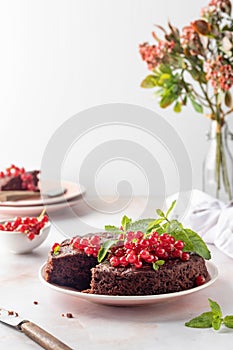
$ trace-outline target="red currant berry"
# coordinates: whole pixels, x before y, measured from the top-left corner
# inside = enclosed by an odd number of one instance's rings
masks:
[[[151,237],[157,238],[158,240],[159,235],[157,231],[152,231],[151,233]]]
[[[119,248],[114,252],[115,256],[120,257],[124,256],[125,252],[123,249]]]
[[[141,239],[138,243],[141,247],[141,248],[145,248],[149,247],[150,243],[149,240],[145,239]]]
[[[166,233],[164,233],[160,235],[160,240],[164,242],[164,241],[168,241],[170,238],[168,234]]]
[[[127,266],[129,263],[126,258],[127,257],[123,256],[119,258],[120,265],[125,266]]]
[[[119,265],[120,263],[119,259],[115,256],[113,256],[110,258],[110,262],[111,266],[115,267]]]
[[[93,235],[90,239],[90,243],[94,246],[99,246],[100,244],[100,237],[95,235],[94,237]]]
[[[134,238],[135,238],[139,239],[143,237],[144,236],[143,232],[139,231],[137,231],[136,233],[135,231]]]
[[[186,252],[182,252],[181,256],[181,260],[183,261],[187,261],[191,258],[190,257],[189,253]]]
[[[143,264],[142,261],[139,260],[134,263],[135,268],[137,268],[137,269],[142,267]]]
[[[0,230],[3,231],[5,230],[5,227],[2,225],[0,225]]]
[[[157,248],[156,249],[156,255],[159,257],[163,257],[164,253],[165,253],[165,249],[159,247]]]
[[[169,253],[173,251],[174,249],[174,245],[169,243],[164,243],[163,247],[165,250],[165,251]]]
[[[181,250],[175,249],[172,253],[172,257],[177,258],[181,258],[182,252]]]
[[[85,246],[83,247],[87,247],[89,244],[88,239],[84,238],[81,238],[80,241],[80,245]]]
[[[149,242],[150,246],[154,246],[158,244],[158,239],[156,237],[150,236],[152,237],[149,237],[148,241],[149,239]]]
[[[128,249],[132,249],[134,246],[135,245],[131,242],[128,241],[124,243],[125,248]]]
[[[126,258],[130,264],[134,264],[137,260],[137,257],[135,253],[132,252],[128,254]]]
[[[180,240],[179,240],[174,243],[174,247],[179,250],[182,250],[184,247],[184,242]]]
[[[29,232],[28,234],[27,232],[27,236],[29,240],[33,240],[35,238],[35,234],[33,232]]]
[[[172,236],[170,236],[170,243],[173,244],[175,243],[175,238]]]
[[[92,255],[94,250],[92,249],[94,248],[88,246],[84,248],[84,252],[88,255]]]
[[[47,215],[44,215],[41,221],[43,223],[47,223],[49,220]]]
[[[197,276],[195,281],[197,286],[203,285],[206,281],[205,277],[202,275],[198,275],[200,276]]]
[[[148,263],[150,263],[154,262],[155,257],[151,254],[149,254],[149,256],[144,260]]]
[[[143,249],[143,250],[140,251],[140,257],[145,260],[146,259],[150,256],[150,254],[148,250]]]

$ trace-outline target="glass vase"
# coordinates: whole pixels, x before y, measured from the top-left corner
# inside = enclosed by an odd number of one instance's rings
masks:
[[[216,198],[226,203],[232,200],[233,188],[233,158],[229,148],[229,140],[233,140],[233,134],[229,131],[228,126],[226,122],[221,126],[215,121],[211,121],[210,131],[208,132],[207,137],[209,144],[209,148],[204,161],[203,166],[203,190],[207,193]]]

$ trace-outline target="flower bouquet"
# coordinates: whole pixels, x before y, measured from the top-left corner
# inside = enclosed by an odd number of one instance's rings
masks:
[[[217,198],[222,186],[227,194],[229,200],[232,199],[232,180],[229,176],[229,172],[227,166],[222,130],[226,122],[226,116],[230,114],[233,110],[232,96],[230,90],[233,84],[233,20],[231,17],[231,0],[211,0],[207,7],[203,8],[199,19],[195,20],[185,27],[180,31],[170,23],[168,23],[169,30],[167,32],[162,26],[155,26],[164,33],[162,41],[154,31],[152,34],[156,43],[152,45],[148,43],[144,43],[139,46],[139,51],[142,58],[147,64],[148,68],[151,72],[141,83],[142,88],[156,88],[156,95],[159,96],[159,103],[160,107],[165,108],[172,105],[175,112],[181,112],[182,108],[190,102],[196,112],[200,113],[214,121],[215,129],[215,176],[216,194]]]

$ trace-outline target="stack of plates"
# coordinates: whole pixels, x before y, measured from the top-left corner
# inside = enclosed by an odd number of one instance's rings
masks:
[[[65,193],[55,197],[47,198],[43,198],[39,197],[37,198],[20,200],[14,201],[10,201],[0,202],[0,216],[31,216],[40,214],[45,205],[49,212],[60,210],[65,208],[68,206],[75,206],[82,197],[85,192],[84,188],[80,185],[72,182],[62,181],[61,186],[65,189]]]

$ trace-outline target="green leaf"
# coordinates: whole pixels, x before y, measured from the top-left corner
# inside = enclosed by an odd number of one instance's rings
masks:
[[[177,101],[173,109],[175,111],[173,112],[180,113],[182,109],[182,105],[181,102]]]
[[[110,232],[118,233],[122,233],[122,230],[121,232],[120,228],[117,227],[112,225],[105,225],[105,231]]]
[[[225,105],[230,108],[232,107],[232,96],[230,91],[228,89],[225,94]]]
[[[158,85],[158,80],[156,76],[154,75],[148,75],[141,83],[141,87],[144,88],[153,88]]]
[[[165,215],[163,211],[159,209],[156,209],[156,211],[157,215],[163,218],[165,218]]]
[[[206,244],[200,236],[195,232],[190,229],[185,229],[186,234],[187,234],[189,239],[192,243],[194,251],[193,249],[193,251],[202,257],[207,260],[211,259],[211,255],[209,250]]]
[[[162,73],[164,74],[160,74],[162,75],[160,76],[158,81],[158,85],[162,85],[167,81],[171,79],[171,75],[167,73]]]
[[[190,98],[192,105],[196,112],[201,113],[203,113],[203,107],[192,98],[190,96]]]
[[[225,316],[223,320],[224,325],[229,328],[233,328],[233,317],[232,315],[230,316]]]
[[[154,270],[157,271],[158,270],[160,266],[164,265],[165,261],[163,260],[158,260],[152,264]]]
[[[149,232],[153,230],[154,229],[156,229],[160,227],[160,225],[164,220],[164,218],[162,218],[154,220],[148,224],[147,229],[146,231]]]
[[[159,103],[161,108],[165,108],[169,106],[176,100],[178,96],[177,95],[173,93],[168,93],[170,94],[164,94],[160,101],[160,103]]]
[[[112,246],[118,242],[118,240],[114,239],[116,240],[106,240],[101,247],[98,253],[98,261],[99,263],[103,261],[105,258],[109,250]]]
[[[128,218],[125,214],[125,216],[123,216],[121,223],[122,226],[124,231],[127,231],[130,224],[131,224],[132,220],[133,219]]]
[[[171,68],[170,67],[170,66],[162,64],[160,64],[158,70],[163,73],[166,73],[171,74],[172,72]]]
[[[213,314],[212,326],[214,329],[215,330],[219,330],[221,326],[222,322],[222,318],[220,316],[214,315]]]
[[[173,209],[176,204],[176,200],[174,200],[168,210],[167,209],[166,217],[168,217],[168,216]]]
[[[211,311],[210,312],[206,312],[196,317],[185,323],[185,326],[193,328],[210,328],[212,327],[213,315]]]
[[[172,220],[166,225],[166,229],[167,233],[172,234],[173,232],[182,230],[183,228],[182,224],[176,220]]]
[[[222,312],[220,307],[218,303],[214,301],[209,298],[208,299],[211,310],[213,314],[213,316],[223,317],[222,316]]]
[[[134,222],[129,225],[129,230],[134,232],[137,231],[147,232],[148,225],[150,225],[150,223],[154,222],[154,219],[150,218],[146,219],[142,219]]]
[[[188,235],[185,231],[184,229],[178,229],[174,231],[172,231],[172,235],[175,239],[176,240],[182,240],[185,244],[184,249],[182,250],[189,252],[195,252],[194,247],[191,240],[190,240]]]

